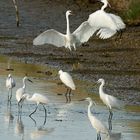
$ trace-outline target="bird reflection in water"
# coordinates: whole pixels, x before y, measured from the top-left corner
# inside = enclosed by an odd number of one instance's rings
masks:
[[[45,136],[54,131],[54,128],[45,128],[45,125],[46,121],[45,119],[43,125],[39,126],[37,126],[36,120],[30,116],[30,117],[33,121],[35,125],[35,130],[33,130],[30,134],[30,138],[33,139],[40,139]]]
[[[108,128],[111,132],[112,128],[112,119],[108,119],[108,124],[109,128]]]
[[[19,112],[18,116],[15,126],[15,134],[16,134],[22,137],[20,138],[23,140],[24,138],[24,126],[21,115]]]
[[[104,138],[106,139],[103,140],[121,140],[121,133],[109,133],[111,134]]]
[[[35,119],[31,116],[29,116],[34,123],[36,127],[36,123],[37,124]],[[45,118],[42,126],[44,126],[46,123],[46,116]]]
[[[8,101],[7,103],[7,107],[6,112],[4,118],[5,122],[8,123],[8,127],[12,122],[13,124],[14,116],[12,115],[11,108],[11,101]]]

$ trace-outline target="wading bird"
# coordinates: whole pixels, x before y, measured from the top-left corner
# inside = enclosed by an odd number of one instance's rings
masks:
[[[104,10],[109,4],[107,0],[99,0],[104,4],[101,8],[101,10],[97,10],[97,11],[89,15],[88,21],[91,26],[95,29],[96,29],[96,32],[98,29],[97,35],[102,39],[106,39],[111,37],[117,32],[121,32],[122,34],[122,29],[126,28],[125,27],[125,25],[121,18],[121,17],[118,16],[110,13],[105,12]]]
[[[91,36],[92,36],[95,31],[94,32],[94,28],[91,27],[87,21],[83,22],[73,33],[70,32],[69,21],[69,15],[71,15],[71,11],[69,9],[66,13],[66,17],[67,25],[66,34],[63,34],[53,29],[48,30],[42,33],[33,40],[33,45],[40,45],[47,44],[51,44],[58,47],[63,47],[64,45],[64,47],[69,49],[70,51],[72,46],[73,46],[73,47],[76,51],[76,45],[80,45],[80,44],[88,41]]]
[[[22,107],[22,102],[23,104],[22,96],[25,94],[26,84],[27,79],[29,82],[32,82],[26,75],[23,79],[23,86],[21,88],[17,89],[16,94],[16,99],[18,103],[18,111],[21,111]]]
[[[43,107],[45,112],[45,118],[44,125],[46,123],[47,111],[44,105],[48,104],[49,101],[47,97],[44,95],[38,93],[34,93],[31,97],[29,94],[25,94],[22,96],[22,100],[25,100],[26,98],[27,101],[36,102],[36,106],[35,110],[31,113],[30,114],[29,116],[32,117],[30,116],[36,112],[39,105],[40,103]]]
[[[88,109],[88,117],[91,123],[92,127],[96,129],[97,133],[97,140],[101,140],[101,136],[100,133],[106,134],[109,135],[109,131],[105,125],[96,117],[91,113],[91,108],[93,104],[93,102],[91,98],[89,97],[86,98],[79,101],[88,101],[89,102]],[[95,102],[94,104],[96,105]]]
[[[62,82],[67,88],[67,90],[65,94],[66,98],[66,102],[68,102],[68,100],[67,96],[69,96],[69,103],[71,100],[70,96],[71,94],[71,90],[75,90],[76,88],[76,87],[72,78],[70,74],[61,70],[60,69],[58,73],[60,78],[60,79]]]
[[[98,80],[97,83],[101,83],[100,87],[99,88],[99,92],[100,98],[107,107],[108,108],[110,113],[109,116],[109,120],[112,120],[113,112],[112,113],[112,108],[120,108],[124,106],[124,104],[119,100],[115,97],[107,94],[104,92],[103,87],[105,83],[105,80],[101,78],[101,79]]]
[[[16,83],[14,79],[13,79],[11,74],[9,74],[6,80],[6,87],[8,90],[8,101],[10,101],[12,97],[12,87],[13,89],[16,85]]]

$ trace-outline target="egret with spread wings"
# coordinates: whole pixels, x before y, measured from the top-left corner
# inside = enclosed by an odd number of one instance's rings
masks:
[[[69,15],[71,15],[71,11],[69,9],[66,13],[67,28],[66,33],[67,34],[63,34],[53,29],[50,29],[42,33],[33,40],[33,45],[40,45],[47,44],[51,44],[58,47],[63,47],[64,45],[64,47],[69,49],[69,50],[73,49],[70,47],[73,47],[76,51],[76,45],[80,45],[80,44],[88,41],[91,36],[92,36],[95,31],[94,32],[94,28],[89,25],[88,21],[83,22],[73,33],[70,32],[69,21]]]
[[[104,9],[109,5],[110,7],[110,5],[107,0],[100,0],[100,1],[105,4],[101,7],[101,9],[96,11],[93,13],[89,15],[88,21],[89,25],[93,27],[97,32],[97,34],[96,35],[100,37],[98,38],[105,39],[109,38],[111,37],[117,33],[117,32],[121,32],[123,28],[124,29],[126,27],[124,23],[121,18],[122,17],[117,16],[117,15],[105,12]]]

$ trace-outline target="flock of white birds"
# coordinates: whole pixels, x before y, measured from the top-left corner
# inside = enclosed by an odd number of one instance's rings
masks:
[[[80,45],[80,44],[88,41],[89,39],[94,33],[102,39],[106,39],[112,37],[115,33],[120,31],[125,28],[125,25],[120,17],[110,13],[105,12],[105,9],[109,4],[107,0],[102,0],[100,1],[105,4],[101,7],[101,9],[95,12],[90,15],[89,16],[88,20],[84,22],[72,33],[70,32],[69,21],[69,15],[71,15],[71,11],[69,9],[66,13],[67,28],[66,33],[67,34],[63,34],[53,29],[48,30],[42,33],[33,40],[33,44],[36,45],[42,45],[47,43],[59,47],[65,46],[64,47],[69,49],[69,50],[73,49],[70,47],[73,47],[76,51],[76,45]],[[20,113],[22,110],[22,105],[24,101],[24,100],[36,102],[36,107],[34,111],[28,116],[30,116],[36,112],[39,104],[42,104],[44,108],[45,113],[45,117],[47,116],[46,112],[45,104],[48,104],[49,100],[46,96],[38,93],[34,93],[31,97],[30,95],[26,93],[26,81],[28,81],[32,82],[26,75],[23,79],[23,86],[16,91],[16,97],[18,105],[18,109]],[[118,108],[123,107],[123,105],[121,101],[114,97],[105,93],[103,89],[103,87],[105,83],[104,79],[99,79],[96,83],[100,83],[99,92],[99,94],[100,98],[107,107],[108,108],[110,113],[109,115],[109,119],[112,120],[113,113],[112,112],[112,108]],[[101,140],[101,138],[100,133],[104,133],[108,135],[111,133],[109,129],[95,116],[91,113],[91,108],[93,104],[93,103],[92,99],[88,97],[89,98],[83,99],[89,102],[88,109],[88,117],[94,129],[95,128],[97,132],[97,140]],[[76,90],[76,87],[74,82],[70,74],[61,70],[60,69],[58,73],[62,83],[67,87],[67,91],[65,95],[66,96],[70,96],[71,94],[71,90]],[[14,88],[16,84],[14,79],[13,79],[11,74],[9,74],[6,81],[6,86],[8,90],[8,100],[11,100],[12,96],[12,88]]]

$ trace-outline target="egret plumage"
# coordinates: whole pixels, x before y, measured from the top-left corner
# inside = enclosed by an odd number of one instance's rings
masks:
[[[66,94],[65,95],[68,103],[67,95],[68,97],[69,95],[69,100],[71,101],[70,97],[71,93],[71,90],[75,90],[76,88],[75,84],[70,74],[66,72],[62,71],[64,70],[59,70],[58,74],[59,74],[60,79],[62,82],[67,88]]]
[[[28,94],[24,94],[22,97],[23,100],[27,99],[25,100],[29,101],[34,102],[36,103],[36,107],[34,111],[32,113],[31,112],[29,116],[32,117],[30,116],[36,112],[39,105],[40,103],[43,107],[45,112],[45,119],[47,115],[47,111],[44,105],[47,105],[49,102],[49,100],[46,96],[39,93],[35,93],[31,96]],[[46,122],[45,120],[44,124]]]
[[[107,127],[95,116],[91,113],[91,108],[93,104],[94,103],[95,104],[92,100],[90,97],[88,97],[80,101],[83,101],[84,100],[89,102],[88,109],[88,117],[93,128],[96,129],[97,133],[97,140],[101,140],[101,138],[100,134],[102,133],[108,135],[109,135],[109,131]]]
[[[100,0],[104,5],[102,6],[100,10],[98,10],[93,13],[89,15],[88,21],[91,27],[92,26],[95,30],[96,32],[97,30],[97,34],[96,35],[100,37],[98,38],[105,39],[112,37],[115,33],[116,35],[116,32],[120,32],[126,27],[125,24],[121,18],[122,17],[117,16],[117,15],[105,12],[104,10],[109,4],[107,0]]]
[[[26,75],[23,79],[23,86],[21,88],[17,89],[16,94],[16,99],[18,103],[18,110],[22,108],[22,101],[23,103],[22,97],[26,92],[25,93],[26,85],[26,81],[29,80],[27,81],[32,82]]]
[[[121,100],[119,100],[115,97],[111,95],[106,94],[103,89],[104,83],[105,85],[105,80],[101,78],[97,81],[97,83],[101,83],[99,88],[99,92],[100,98],[107,107],[108,108],[110,113],[109,118],[111,121],[113,114],[112,109],[115,108],[120,108],[124,106],[124,105]]]
[[[83,22],[73,33],[70,32],[69,21],[69,15],[71,15],[71,11],[69,9],[66,13],[66,17],[67,25],[66,34],[63,34],[53,29],[48,30],[42,33],[33,40],[33,45],[40,45],[47,44],[51,44],[58,47],[63,47],[64,45],[64,47],[69,49],[70,51],[71,49],[72,45],[73,47],[76,51],[76,45],[80,45],[80,44],[88,41],[91,36],[92,36],[94,32],[94,28],[91,27],[87,21]]]
[[[11,100],[12,96],[12,87],[13,89],[16,85],[16,83],[11,74],[9,74],[6,80],[6,87],[8,90],[8,101]]]

